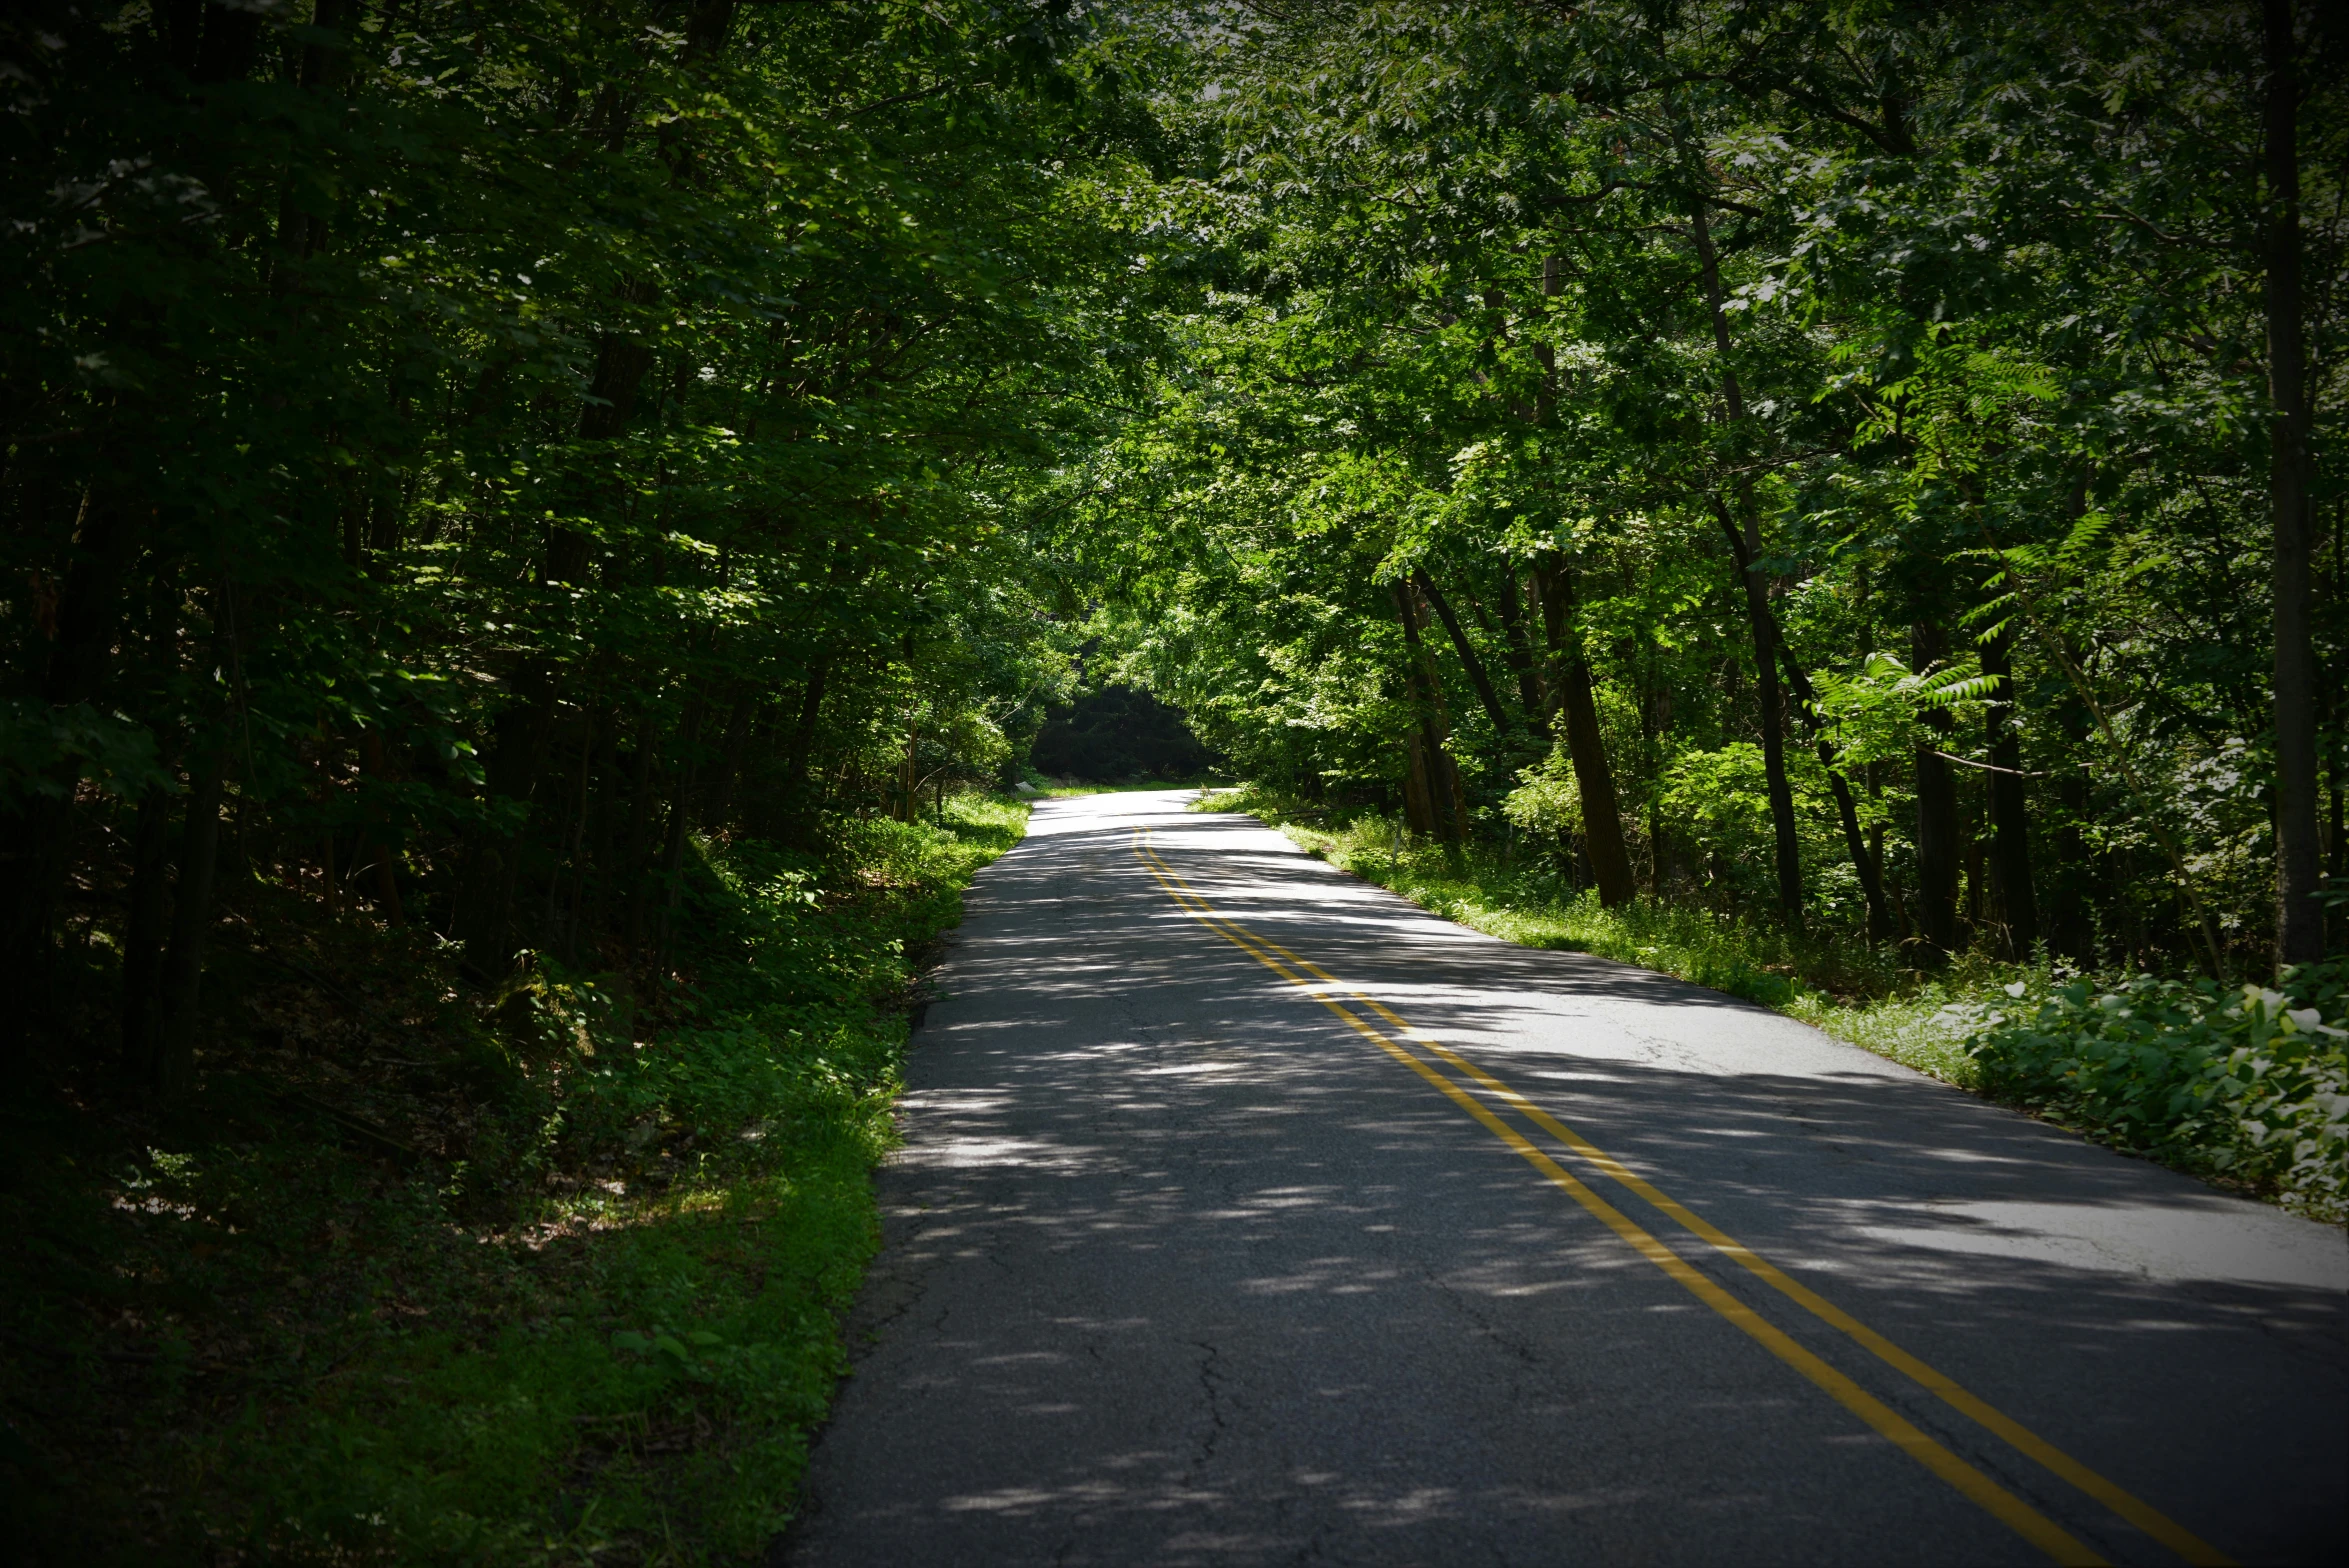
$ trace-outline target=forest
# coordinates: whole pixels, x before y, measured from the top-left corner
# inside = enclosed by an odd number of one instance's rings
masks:
[[[0,555],[0,1053],[6,1056],[0,1482],[46,1562],[97,1542],[101,1561],[735,1561],[766,1549],[842,1359],[833,1324],[874,1244],[868,1190],[923,966],[972,872],[1017,839],[1038,733],[1079,700],[1178,709],[1198,742],[1145,748],[1245,780],[1248,804],[1361,873],[1494,911],[1567,911],[1641,963],[1669,940],[1734,948],[1745,994],[1970,1018],[1981,1086],[2324,1214],[2349,1194],[2340,956],[2349,945],[2341,425],[2349,374],[2349,34],[2293,0],[1396,0],[29,0],[0,21]]]

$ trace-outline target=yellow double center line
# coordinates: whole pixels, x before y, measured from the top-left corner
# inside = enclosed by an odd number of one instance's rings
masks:
[[[2104,1560],[2053,1521],[2008,1491],[1748,1307],[1590,1189],[1473,1095],[1326,992],[1334,987],[1390,1024],[1419,1049],[1468,1077],[1579,1156],[1692,1234],[1973,1421],[2195,1565],[2231,1565],[2231,1560],[2163,1514],[2068,1455],[1812,1291],[1646,1181],[1499,1079],[1418,1031],[1387,1006],[1278,944],[1221,915],[1148,845],[1146,827],[1134,835],[1135,855],[1178,905],[1200,923],[1307,993],[1380,1049],[1424,1078],[1655,1266],[1936,1475],[2063,1564],[2098,1565]]]

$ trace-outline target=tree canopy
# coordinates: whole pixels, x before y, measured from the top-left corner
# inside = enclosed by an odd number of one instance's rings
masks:
[[[2344,55],[2329,18],[2292,5],[1536,3],[560,0],[491,7],[441,0],[22,6],[5,25],[5,658],[0,780],[11,1028],[168,1093],[220,1035],[202,1000],[207,941],[255,888],[433,930],[487,978],[530,951],[627,976],[658,972],[696,845],[717,834],[821,853],[830,822],[1016,774],[1045,715],[1089,676],[1147,687],[1250,776],[1315,798],[1387,806],[1452,844],[1522,834],[1610,904],[1644,895],[1881,945],[1925,969],[1964,949],[2254,973],[2326,950],[2324,873],[2341,874]],[[102,1027],[70,999],[114,995]]]

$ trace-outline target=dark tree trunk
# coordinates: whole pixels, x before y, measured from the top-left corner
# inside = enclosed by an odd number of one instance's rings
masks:
[[[1766,785],[1771,805],[1779,904],[1790,929],[1802,929],[1803,911],[1799,848],[1790,781],[1785,764],[1783,704],[1779,689],[1766,587],[1755,570],[1742,563],[1740,567],[1756,651]],[[1713,333],[1728,424],[1741,425],[1747,415],[1732,361],[1730,336],[1716,249],[1711,238],[1705,197],[1699,196],[1689,204],[1690,223]],[[1759,516],[1750,476],[1741,473],[1733,482],[1738,516],[1722,519],[1740,545],[1739,562],[1752,564],[1760,559]]]
[[[1429,574],[1422,568],[1415,571],[1413,580],[1441,622],[1498,737],[1506,739],[1511,729],[1509,718],[1493,686],[1483,661],[1468,638],[1455,613]]]
[[[1866,936],[1870,943],[1891,938],[1896,928],[1895,916],[1884,887],[1880,856],[1872,849],[1861,829],[1852,790],[1820,718],[1814,692],[1763,596],[1757,606],[1749,599],[1749,613],[1758,614],[1757,637],[1775,649],[1798,713],[1812,738],[1830,788],[1849,855],[1861,884],[1866,911]],[[1725,528],[1737,569],[1750,584],[1756,579],[1745,542],[1735,528]]]
[[[1461,818],[1456,785],[1447,768],[1438,696],[1430,663],[1421,638],[1418,607],[1410,583],[1398,581],[1392,587],[1407,648],[1407,681],[1417,718],[1425,795],[1428,802],[1431,827],[1457,847],[1466,844],[1465,822]]]
[[[1732,544],[1733,562],[1743,587],[1754,650],[1766,788],[1771,808],[1778,901],[1789,927],[1800,930],[1803,920],[1799,843],[1790,780],[1785,757],[1784,703],[1780,687],[1775,622],[1758,568],[1745,564],[1756,559],[1759,535],[1752,514],[1752,499],[1741,484],[1740,504],[1746,515],[1742,532],[1725,510],[1717,514]]]
[[[704,820],[712,824],[724,824],[731,808],[733,787],[760,708],[759,694],[746,686],[733,704],[722,732],[715,767],[706,794]]]
[[[639,714],[630,772],[630,804],[624,844],[618,872],[624,886],[627,910],[622,935],[624,946],[631,960],[641,950],[648,893],[648,843],[654,806],[654,774],[657,752],[658,724],[649,706]]]
[[[160,1021],[157,1000],[170,917],[169,859],[170,797],[160,788],[148,790],[141,799],[133,835],[133,868],[122,965],[121,1054],[124,1080],[137,1089],[145,1089],[157,1051],[156,1030]]]
[[[663,892],[659,947],[664,962],[669,948],[675,912],[682,898],[682,863],[692,815],[692,804],[700,758],[701,734],[706,715],[706,703],[698,696],[690,698],[678,741],[675,780],[658,882]]]
[[[1545,744],[1550,738],[1547,700],[1526,629],[1526,612],[1515,566],[1506,566],[1501,575],[1502,624],[1508,662],[1515,675],[1520,702],[1528,731]]]
[[[1406,766],[1403,785],[1405,825],[1415,835],[1432,835],[1436,832],[1422,739],[1417,724],[1405,736]]]
[[[2084,888],[2089,876],[2088,851],[2080,825],[2086,818],[2090,801],[2087,780],[2080,768],[2067,766],[2058,777],[2056,789],[2062,816],[2054,834],[2055,877],[2050,900],[2048,937],[2055,953],[2085,968],[2094,962],[2094,940]],[[2074,750],[2086,737],[2076,736]]]
[[[10,999],[0,1015],[0,1037],[13,1046],[29,1021],[48,1014],[52,926],[71,869],[74,820],[72,775],[50,781],[61,786],[55,794],[35,792],[0,824],[8,883],[0,905],[0,976]],[[111,495],[95,489],[85,494],[75,532],[73,561],[57,602],[55,641],[34,673],[43,702],[53,711],[99,701],[107,690],[110,661],[121,620],[123,577],[137,545],[137,529],[127,510]]]
[[[813,830],[815,810],[809,771],[831,660],[821,658],[810,668],[800,699],[799,709],[786,746],[780,794],[786,816],[786,830],[781,836],[796,841],[804,841]]]
[[[2315,962],[2324,956],[2324,911],[2321,903],[2315,728],[2315,668],[2311,641],[2310,410],[2305,382],[2296,122],[2297,83],[2292,0],[2264,0],[2266,210],[2263,240],[2271,402],[2270,510],[2273,534],[2274,706],[2277,755],[2277,956],[2282,965]]]
[[[2004,633],[1981,645],[1983,674],[2000,679],[1997,697],[1986,706],[1987,758],[1998,771],[1987,775],[1989,815],[1993,838],[1991,851],[2006,939],[2006,957],[2018,960],[2029,958],[2039,938],[2037,906],[2029,837],[2028,807],[2019,746],[2013,723],[2013,690],[2009,639]]]
[[[1924,716],[1934,744],[1917,746],[1914,760],[1917,798],[1918,922],[1920,934],[1935,963],[1961,949],[1957,912],[1959,870],[1963,849],[1955,784],[1951,766],[1935,753],[1945,748],[1953,721],[1945,711],[1935,709]],[[1929,622],[1917,624],[1912,631],[1912,664],[1920,675],[1943,660],[1946,650],[1941,628]]]
[[[377,906],[389,924],[400,924],[402,915],[397,876],[397,855],[395,826],[387,821],[373,819],[364,830],[357,853],[368,858],[375,878]],[[380,729],[370,727],[361,734],[359,749],[365,771],[371,777],[388,784],[394,779]]]
[[[1595,695],[1574,614],[1571,572],[1563,559],[1554,555],[1535,566],[1552,664],[1552,685],[1558,694],[1569,752],[1574,766],[1583,819],[1585,848],[1603,907],[1616,908],[1629,904],[1636,897],[1636,883],[1624,843],[1618,799],[1595,706]]]
[[[171,904],[170,941],[161,963],[154,1023],[146,1035],[153,1046],[139,1076],[147,1093],[159,1100],[182,1092],[193,1083],[204,958],[212,923],[222,799],[230,745],[226,707],[217,705],[207,720],[198,720],[191,746],[187,796]],[[237,667],[240,610],[234,589],[223,583],[212,591],[213,624],[209,662],[218,670]]]
[[[212,920],[212,901],[227,748],[224,735],[203,740],[193,756],[173,898],[170,944],[162,965],[153,1051],[143,1076],[147,1093],[160,1100],[184,1091],[193,1081],[203,962]]]

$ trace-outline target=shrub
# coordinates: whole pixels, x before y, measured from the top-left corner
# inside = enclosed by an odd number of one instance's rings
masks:
[[[2220,1177],[2281,1198],[2289,1206],[2328,1220],[2349,1218],[2349,1033],[2349,962],[2336,960],[2289,970],[2275,990],[2250,984],[2230,991],[2206,980],[2188,982],[2141,975],[2113,988],[2019,980],[2005,988],[2017,1005],[1976,1008],[1965,1041],[1986,1091],[2184,1169]]]

